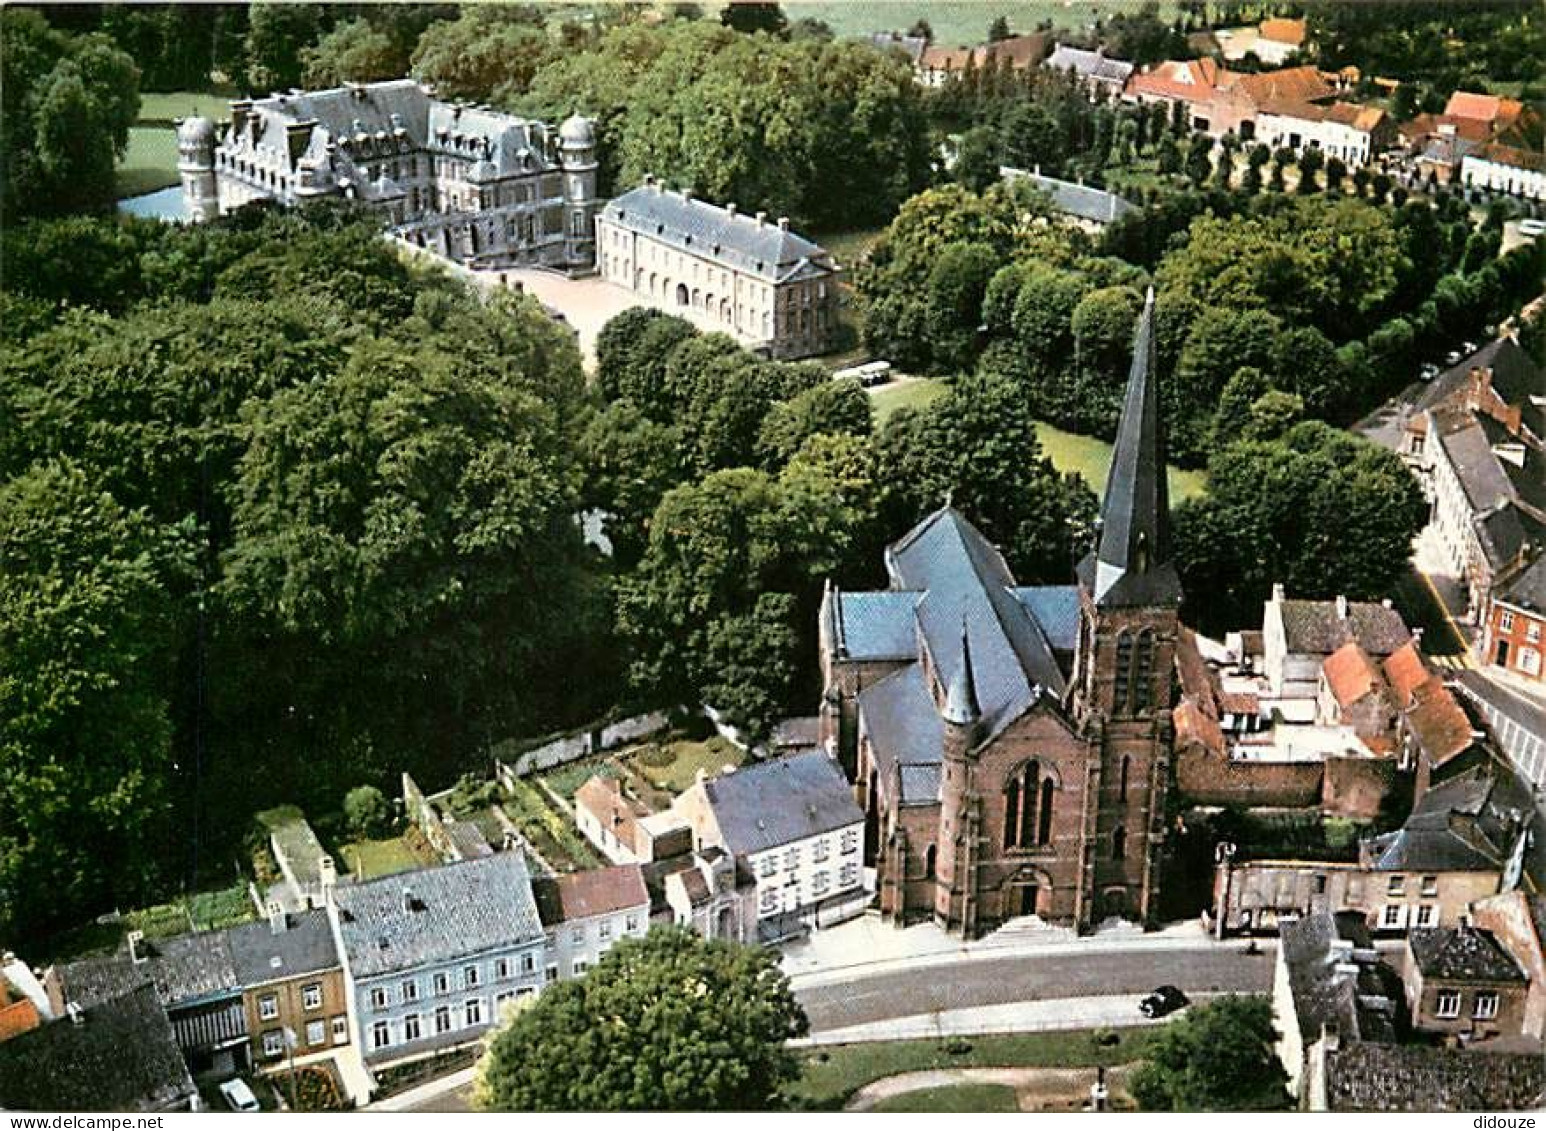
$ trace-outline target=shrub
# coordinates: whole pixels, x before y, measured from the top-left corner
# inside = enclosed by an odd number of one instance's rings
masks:
[[[385,835],[389,831],[391,823],[391,806],[380,789],[370,785],[363,785],[348,791],[343,803],[344,814],[352,834],[361,838],[375,838]]]

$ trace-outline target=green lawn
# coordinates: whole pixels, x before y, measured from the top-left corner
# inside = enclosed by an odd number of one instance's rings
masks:
[[[910,1092],[880,1101],[868,1110],[876,1112],[899,1113],[943,1112],[960,1113],[1002,1113],[1019,1111],[1017,1095],[1013,1088],[997,1084],[959,1084]]]
[[[957,1056],[946,1050],[955,1041],[919,1040],[842,1045],[807,1051],[802,1079],[791,1089],[790,1098],[798,1106],[822,1110],[838,1109],[859,1088],[877,1079],[906,1072],[953,1067],[1045,1067],[1054,1068],[1112,1066],[1140,1058],[1153,1034],[1150,1029],[1121,1030],[1116,1044],[1102,1045],[1095,1042],[1101,1031],[1082,1030],[986,1036],[964,1039],[965,1050]]]
[[[1068,432],[1040,421],[1037,425],[1037,434],[1045,453],[1059,470],[1079,474],[1097,494],[1103,492],[1111,461],[1112,445],[1096,438]],[[945,384],[931,377],[899,382],[876,388],[872,395],[872,403],[878,425],[901,407],[921,407],[944,394]],[[1203,472],[1183,470],[1171,467],[1168,480],[1172,504],[1201,495],[1206,490],[1206,477]]]
[[[205,116],[217,121],[229,115],[229,96],[203,92],[181,91],[179,92],[142,93],[138,121],[146,123],[162,123],[170,125],[177,119],[195,116]]]
[[[119,196],[136,196],[179,184],[175,119],[201,114],[217,120],[225,116],[229,108],[226,96],[192,92],[142,93],[139,119],[131,128],[127,153],[116,169]]]
[[[421,860],[418,854],[399,836],[377,840],[363,840],[344,845],[341,854],[344,865],[360,880],[370,879],[416,869],[436,862]]]
[[[621,776],[621,770],[606,757],[595,757],[572,762],[541,774],[544,784],[555,793],[571,803],[580,786],[592,776],[600,775],[604,777],[615,778]]]
[[[1029,33],[1044,19],[1061,28],[1078,28],[1135,6],[1128,0],[951,0],[791,0],[784,8],[790,20],[809,17],[826,22],[839,37],[864,36],[877,31],[892,30],[905,31],[921,18],[929,20],[937,45],[948,46],[976,44],[985,40],[989,25],[997,15],[1004,15],[1015,33]],[[1176,14],[1176,5],[1170,0],[1160,3],[1160,19],[1170,22]]]
[[[652,748],[660,754],[652,753],[650,747],[641,748],[636,755],[629,755],[628,760],[638,773],[656,787],[674,795],[693,785],[701,768],[710,777],[719,776],[726,765],[740,766],[745,760],[745,753],[721,737],[715,736],[704,742],[678,741]],[[666,754],[670,754],[670,761],[655,765]]]

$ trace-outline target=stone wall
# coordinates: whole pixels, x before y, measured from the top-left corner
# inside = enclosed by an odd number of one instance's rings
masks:
[[[580,729],[560,736],[516,755],[507,762],[496,760],[496,775],[507,784],[510,777],[520,777],[566,764],[606,750],[612,749],[660,732],[670,726],[670,714],[665,711],[653,711],[623,719],[603,726]]]
[[[1232,760],[1194,742],[1178,749],[1175,756],[1176,782],[1183,801],[1192,804],[1302,808],[1321,804],[1323,796],[1323,764],[1315,761],[1285,762]]]
[[[1372,819],[1377,816],[1384,799],[1394,785],[1397,765],[1393,759],[1349,758],[1334,757],[1326,759],[1322,785],[1321,806],[1324,813],[1362,820]]]
[[[458,853],[438,813],[418,787],[409,774],[404,773],[402,777],[404,808],[409,821],[419,829],[429,844],[445,859],[458,859]]]

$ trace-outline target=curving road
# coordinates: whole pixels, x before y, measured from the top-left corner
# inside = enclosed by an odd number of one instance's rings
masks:
[[[1183,949],[1092,950],[1088,952],[984,957],[942,965],[856,975],[841,983],[796,988],[796,995],[806,1010],[814,1032],[953,1009],[1044,999],[1133,994],[1135,1013],[1138,998],[1162,984],[1172,984],[1189,993],[1227,992],[1270,993],[1274,959],[1270,948],[1259,955],[1246,955],[1240,945],[1209,945]]]

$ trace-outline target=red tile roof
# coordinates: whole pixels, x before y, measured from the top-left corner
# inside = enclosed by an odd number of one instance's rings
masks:
[[[1295,46],[1303,45],[1306,35],[1306,19],[1270,18],[1262,21],[1259,27],[1260,38]]]
[[[636,863],[564,874],[535,883],[544,926],[649,906],[649,897],[641,868]]]
[[[1195,702],[1185,699],[1173,712],[1177,746],[1192,742],[1198,743],[1214,753],[1222,755],[1225,749],[1223,734],[1219,724],[1202,711]]]
[[[1436,770],[1469,748],[1472,742],[1472,728],[1470,720],[1452,693],[1444,686],[1440,677],[1434,676],[1418,693],[1418,704],[1406,713],[1406,724],[1428,756],[1430,764]]]
[[[1429,682],[1431,675],[1414,642],[1408,642],[1384,660],[1384,674],[1396,697],[1396,706],[1400,709],[1406,709],[1413,701],[1415,694]]]
[[[1315,101],[1325,99],[1333,94],[1333,90],[1314,66],[1301,66],[1253,74],[1230,75],[1228,79],[1221,77],[1219,86],[1239,92],[1258,105],[1276,101]]]
[[[1519,101],[1487,94],[1461,91],[1456,91],[1450,97],[1444,111],[1445,116],[1481,121],[1500,129],[1509,127],[1523,112],[1523,104]]]
[[[1341,706],[1347,707],[1374,693],[1384,690],[1385,682],[1378,668],[1366,652],[1355,642],[1350,641],[1333,652],[1323,663],[1323,671],[1331,692]]]
[[[1132,75],[1128,84],[1128,93],[1197,102],[1211,99],[1222,75],[1231,75],[1210,58],[1192,60],[1167,61],[1156,64],[1150,70]]]

